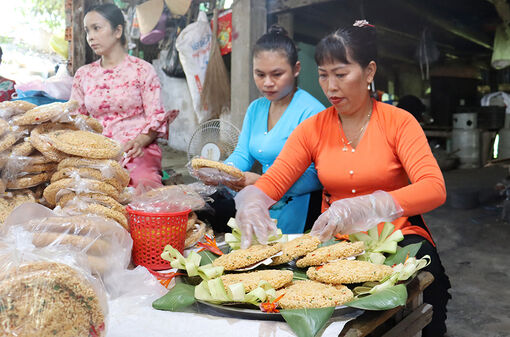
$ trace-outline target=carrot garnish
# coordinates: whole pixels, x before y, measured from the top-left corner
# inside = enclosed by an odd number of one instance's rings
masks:
[[[349,239],[349,235],[346,234],[342,234],[338,233],[333,236],[337,239],[335,240],[344,241],[348,241]]]
[[[210,237],[209,235],[205,235],[204,238],[206,242],[205,243],[201,242],[198,242],[197,245],[202,248],[197,252],[205,251],[203,250],[208,250],[217,255],[222,255],[224,254],[218,247],[214,236]]]
[[[279,310],[277,309],[278,301],[286,294],[284,293],[271,302],[264,302],[260,304],[260,307],[261,311],[268,313],[279,313]]]

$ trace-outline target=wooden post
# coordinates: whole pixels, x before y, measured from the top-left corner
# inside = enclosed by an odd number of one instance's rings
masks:
[[[251,50],[256,40],[265,33],[267,24],[267,13],[265,5],[265,1],[255,0],[236,0],[232,8],[232,15],[233,35],[231,65],[231,112],[221,116],[241,128],[246,110],[251,101],[260,96],[254,83],[252,73],[252,55]]]
[[[85,34],[83,26],[83,21],[85,6],[85,0],[72,0],[72,30],[71,53],[71,60],[72,74],[74,74],[78,68],[85,64],[86,52],[86,45]]]

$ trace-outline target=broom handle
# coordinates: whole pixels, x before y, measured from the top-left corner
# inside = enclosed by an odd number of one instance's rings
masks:
[[[213,37],[217,38],[218,20],[218,9],[215,7],[213,10]]]

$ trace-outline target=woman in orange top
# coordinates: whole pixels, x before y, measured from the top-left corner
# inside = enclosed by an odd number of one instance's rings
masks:
[[[405,237],[401,245],[424,241],[418,256],[431,255],[432,263],[425,269],[432,272],[436,280],[424,291],[424,301],[434,305],[433,321],[424,329],[424,336],[442,336],[446,331],[446,304],[450,296],[447,291],[450,285],[429,231],[420,215],[437,207],[444,203],[446,196],[444,180],[421,127],[414,117],[406,111],[371,99],[368,88],[377,70],[376,59],[377,53],[374,27],[365,21],[358,21],[351,27],[341,29],[327,36],[317,45],[316,52],[320,85],[333,106],[306,120],[295,129],[272,166],[255,184],[244,189],[236,196],[237,222],[243,233],[243,246],[248,246],[254,233],[262,243],[275,228],[268,215],[267,208],[280,199],[310,164],[314,163],[323,187],[323,212],[314,224],[311,234],[326,240],[336,233],[347,234],[366,230],[384,221],[392,221],[397,229],[401,229]]]

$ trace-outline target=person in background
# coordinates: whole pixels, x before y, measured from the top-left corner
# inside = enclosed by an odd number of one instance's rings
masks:
[[[11,100],[16,92],[14,87],[15,83],[14,81],[0,76],[0,102],[5,101]],[[0,65],[2,61],[3,52],[1,46],[0,48]]]
[[[97,118],[104,126],[103,134],[122,143],[125,154],[124,162],[131,175],[131,186],[143,185],[153,187],[161,186],[161,165],[162,153],[155,141],[157,136],[165,136],[167,131],[168,115],[163,108],[160,96],[160,82],[152,65],[141,59],[128,55],[125,48],[126,41],[124,16],[119,8],[112,4],[103,4],[91,8],[84,17],[84,25],[88,44],[100,59],[90,64],[80,67],[74,77],[71,99],[78,101],[80,105],[79,112]]]
[[[244,178],[236,182],[226,183],[229,188],[236,191],[253,184],[261,177],[258,173],[249,172],[256,160],[262,165],[262,172],[266,172],[271,166],[283,147],[290,134],[300,123],[324,109],[323,105],[307,92],[297,87],[297,78],[301,69],[296,47],[283,28],[277,25],[272,25],[268,32],[257,40],[253,49],[253,78],[258,89],[263,96],[251,103],[247,110],[237,145],[234,151],[225,161],[244,172]],[[318,180],[316,171],[312,165],[306,169],[284,196],[270,210],[271,217],[277,220],[277,224],[283,233],[303,233],[307,217],[311,225],[319,212],[321,186]],[[217,196],[212,206],[217,211],[213,219],[208,219],[217,231],[230,231],[224,224],[236,213],[232,196],[222,197]],[[309,207],[312,198],[310,193],[317,191],[315,216],[309,216],[312,211]]]
[[[430,232],[420,215],[442,205],[447,197],[443,176],[431,151],[424,133],[416,119],[408,112],[388,104],[376,101],[370,97],[369,84],[373,81],[377,68],[377,53],[375,27],[360,19],[352,26],[340,29],[322,39],[317,46],[315,56],[318,65],[319,83],[332,106],[300,124],[290,136],[271,168],[253,185],[245,188],[234,197],[237,209],[236,220],[242,232],[242,247],[249,247],[253,233],[262,242],[267,242],[268,235],[276,229],[270,220],[267,208],[279,200],[309,166],[314,163],[320,180],[324,187],[323,212],[313,225],[311,234],[325,241],[337,233],[346,234],[367,230],[386,221],[390,221],[405,234],[401,246],[424,241],[416,257],[429,255],[432,261],[425,269],[433,274],[435,280],[424,292],[423,301],[433,305],[433,320],[423,331],[423,336],[443,336],[446,331],[446,305],[450,296],[447,290],[451,287]]]

